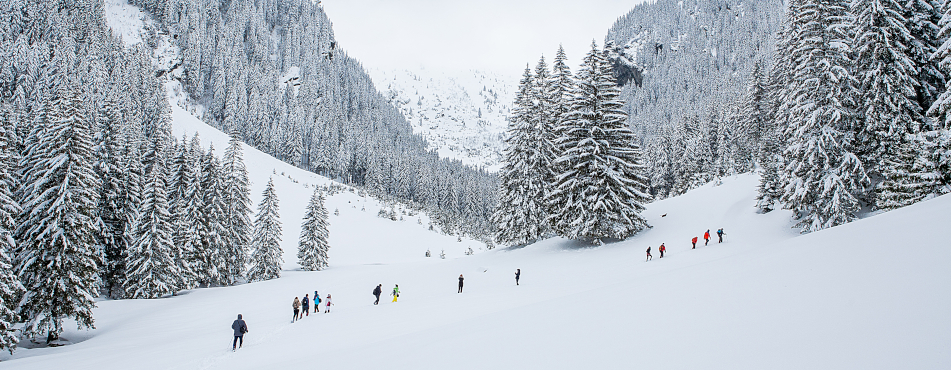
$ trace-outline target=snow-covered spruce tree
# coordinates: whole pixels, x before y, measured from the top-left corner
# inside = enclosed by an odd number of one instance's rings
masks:
[[[202,218],[200,260],[199,283],[205,286],[219,286],[230,284],[221,271],[228,265],[227,258],[228,247],[224,244],[227,230],[223,222],[226,208],[222,194],[222,180],[221,167],[218,159],[214,152],[214,146],[210,144],[208,152],[201,157],[201,183],[200,187],[202,192]]]
[[[849,72],[852,65],[849,55],[850,33],[850,19],[845,2],[841,0],[804,0],[796,13],[790,13],[790,37],[793,53],[796,57],[788,87],[791,104],[784,132],[789,144],[784,152],[785,166],[782,173],[783,192],[782,201],[785,208],[793,210],[803,232],[817,231],[852,221],[860,206],[857,197],[870,182],[860,159],[854,154],[855,100],[855,80]]]
[[[48,343],[57,338],[63,329],[63,319],[73,318],[80,328],[94,328],[93,309],[95,305],[94,297],[98,295],[99,278],[98,271],[103,262],[97,242],[99,229],[97,212],[99,182],[94,169],[93,136],[93,125],[85,109],[85,102],[69,83],[65,75],[59,70],[54,72],[53,80],[59,79],[58,88],[50,91],[56,96],[47,101],[47,116],[34,126],[22,164],[23,186],[18,194],[23,209],[19,217],[16,239],[19,243],[16,248],[15,270],[27,291],[20,303],[20,314],[25,322],[21,332],[28,337],[46,334]]]
[[[219,273],[223,282],[228,285],[233,285],[237,283],[244,277],[245,267],[248,260],[247,249],[250,244],[251,224],[249,216],[251,204],[247,171],[243,159],[241,142],[236,134],[232,132],[228,147],[224,154],[221,170],[222,180],[221,200],[224,207],[221,222],[225,230],[222,241],[225,249],[222,253],[224,265],[219,268]]]
[[[761,61],[753,65],[746,94],[743,104],[740,125],[743,131],[747,133],[751,146],[755,148],[755,154],[757,159],[761,159],[763,150],[763,138],[768,135],[770,128],[768,122],[769,112],[769,90],[768,83],[764,74]]]
[[[856,153],[862,161],[867,173],[877,182],[886,170],[884,162],[898,155],[897,150],[905,142],[905,135],[919,133],[923,117],[922,109],[918,106],[916,92],[918,86],[916,65],[910,57],[910,47],[915,41],[906,27],[907,20],[903,16],[903,5],[897,0],[853,0],[852,9],[854,16],[855,36],[853,44],[855,55],[854,73],[859,83],[858,105],[859,109],[859,128],[856,139]]]
[[[495,242],[507,245],[521,245],[533,243],[542,237],[548,228],[546,217],[546,177],[549,167],[545,162],[538,142],[541,136],[534,119],[533,75],[527,66],[521,80],[507,134],[505,153],[505,164],[501,171],[499,190],[499,202],[492,218],[496,226]]]
[[[938,25],[940,29],[938,38],[945,41],[937,50],[931,58],[938,61],[938,69],[947,76],[951,76],[951,1],[945,1],[941,8],[941,17]],[[943,91],[937,98],[927,111],[927,115],[935,120],[933,129],[947,129],[951,128],[951,78],[948,78]]]
[[[158,156],[154,161],[144,183],[141,207],[134,228],[134,240],[126,257],[126,268],[125,297],[135,299],[152,299],[175,293],[180,289],[182,282],[175,259],[175,249],[173,239],[173,225],[167,197],[167,172],[164,158]]]
[[[201,168],[198,159],[201,153],[197,135],[190,141],[183,137],[182,142],[175,146],[177,153],[172,162],[172,171],[169,178],[169,207],[173,225],[174,256],[181,281],[179,288],[183,290],[192,289],[198,287],[199,273],[199,258],[201,246],[202,195],[200,187]],[[199,152],[195,152],[196,147]]]
[[[121,232],[122,243],[118,245],[125,248],[116,251],[114,256],[116,265],[113,271],[117,285],[111,287],[110,293],[115,297],[125,298],[126,289],[125,285],[129,280],[126,275],[129,252],[135,242],[138,235],[137,228],[138,217],[143,201],[143,184],[145,176],[140,149],[143,145],[144,139],[140,131],[130,125],[123,129],[122,149],[123,153],[119,159],[118,174],[119,181],[122,185],[116,206],[117,212],[121,219],[122,230],[114,229],[116,233]]]
[[[759,211],[763,213],[767,213],[775,209],[780,203],[783,191],[780,185],[781,181],[782,159],[781,154],[782,150],[781,145],[780,134],[774,126],[766,130],[761,138],[761,152],[759,156],[760,168],[760,182],[757,188],[756,206]]]
[[[892,210],[916,203],[930,195],[934,189],[934,182],[935,178],[931,175],[935,172],[923,170],[921,166],[926,166],[930,163],[927,158],[919,158],[919,153],[924,149],[917,146],[918,142],[912,141],[901,145],[896,156],[891,156],[885,160],[885,171],[883,175],[884,179],[880,186],[876,200],[876,208],[886,210]]]
[[[543,56],[541,57],[536,66],[532,80],[531,97],[533,106],[531,120],[537,134],[536,145],[540,158],[538,165],[539,170],[543,171],[542,186],[546,195],[551,192],[551,184],[555,181],[551,163],[558,157],[554,148],[555,132],[555,126],[557,122],[556,110],[558,104],[554,85],[554,81]]]
[[[14,271],[9,255],[17,247],[13,234],[16,227],[16,217],[20,214],[21,209],[13,194],[15,182],[11,169],[12,165],[11,144],[15,134],[15,127],[10,116],[10,111],[0,108],[0,156],[0,350],[6,349],[12,354],[19,340],[15,333],[14,324],[18,322],[16,310],[24,289]]]
[[[600,244],[602,238],[625,238],[647,227],[647,221],[639,214],[644,208],[643,203],[652,199],[647,192],[647,179],[640,173],[643,169],[635,135],[626,125],[627,114],[621,110],[622,104],[618,97],[619,90],[608,65],[594,42],[578,73],[569,111],[563,118],[556,143],[561,154],[555,164],[561,171],[556,178],[555,188],[549,198],[555,212],[549,218],[551,225],[559,235],[572,239],[581,239]]]
[[[761,168],[760,181],[758,188],[756,207],[763,213],[768,213],[780,205],[784,186],[782,174],[786,164],[782,155],[786,145],[784,133],[788,121],[790,109],[793,103],[789,98],[792,92],[791,86],[792,76],[796,60],[793,52],[795,45],[792,40],[793,32],[792,15],[797,14],[804,0],[792,0],[789,4],[782,28],[777,32],[776,53],[768,75],[765,119],[760,145],[760,151],[757,159]]]
[[[99,205],[99,211],[102,229],[100,242],[104,251],[105,262],[100,273],[106,294],[115,299],[121,299],[123,291],[121,287],[124,280],[124,256],[128,247],[125,233],[126,229],[124,213],[123,193],[126,184],[120,171],[120,166],[125,144],[121,124],[121,114],[116,100],[106,99],[100,108],[98,116],[98,134],[96,138],[96,171],[102,183]]]
[[[270,179],[266,188],[263,193],[263,198],[258,207],[258,213],[254,222],[254,231],[252,235],[251,246],[253,250],[251,257],[251,266],[248,272],[248,282],[276,279],[280,277],[283,262],[282,251],[280,244],[282,232],[277,195],[274,188],[273,179]]]
[[[941,16],[941,7],[945,0],[904,0],[904,17],[906,21],[906,26],[913,40],[911,44],[907,46],[909,50],[909,57],[914,65],[917,72],[915,76],[918,82],[917,95],[917,103],[923,110],[927,110],[943,90],[947,79],[947,74],[938,67],[939,59],[931,58],[942,44],[938,34],[941,30],[938,26]]]
[[[306,213],[303,221],[299,243],[298,257],[300,266],[303,270],[312,271],[322,270],[327,267],[329,246],[328,237],[328,213],[324,205],[324,198],[319,189],[315,189],[308,205]]]

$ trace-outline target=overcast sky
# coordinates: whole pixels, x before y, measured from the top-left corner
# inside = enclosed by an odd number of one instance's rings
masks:
[[[559,44],[563,44],[570,61],[570,66],[574,71],[594,38],[600,47],[607,32],[616,19],[644,0],[585,0],[581,1],[549,0],[322,0],[323,7],[333,23],[336,38],[342,48],[369,68],[418,70],[421,65],[428,69],[452,71],[476,69],[519,75],[528,62],[533,67],[543,53],[550,65]]]

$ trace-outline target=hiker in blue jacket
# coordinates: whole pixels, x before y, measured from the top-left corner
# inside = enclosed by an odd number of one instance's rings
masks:
[[[313,301],[314,299],[314,303],[315,313],[320,313],[319,308],[321,301],[320,297],[319,296],[318,291],[315,290],[314,296]]]
[[[234,331],[233,351],[243,346],[243,335],[248,332],[248,329],[246,323],[242,318],[242,314],[238,314],[237,319],[233,322],[232,327]]]

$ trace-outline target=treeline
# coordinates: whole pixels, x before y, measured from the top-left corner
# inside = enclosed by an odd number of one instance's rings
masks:
[[[606,36],[606,47],[622,88],[621,95],[629,115],[628,124],[637,133],[644,151],[651,194],[659,199],[681,194],[700,185],[727,176],[752,170],[756,164],[762,133],[758,117],[750,117],[747,112],[746,95],[749,80],[767,73],[774,52],[775,34],[782,24],[784,2],[779,0],[754,1],[732,0],[660,0],[639,4],[615,23]]]
[[[203,120],[227,132],[236,132],[246,143],[288,163],[353,185],[364,186],[378,197],[393,197],[428,210],[443,231],[488,239],[492,226],[489,220],[495,202],[496,176],[481,169],[470,168],[457,161],[439,159],[437,154],[427,150],[428,142],[413,133],[408,121],[375,88],[360,64],[345,53],[336,43],[330,21],[319,3],[307,0],[131,0],[151,12],[181,51],[181,64],[165,75],[182,83],[193,103],[204,107]]]
[[[505,164],[500,173],[499,204],[493,216],[497,229],[496,242],[508,245],[529,244],[552,234],[599,244],[606,238],[623,239],[650,226],[640,213],[651,197],[647,192],[647,181],[636,136],[626,125],[627,115],[622,109],[623,104],[607,51],[600,50],[593,44],[577,74],[573,75],[565,63],[566,57],[562,48],[558,50],[551,71],[542,57],[533,71],[527,67],[520,83],[506,140]]]
[[[607,36],[616,74],[624,82],[623,93],[631,127],[643,135],[650,191],[656,197],[669,197],[723,176],[758,169],[763,173],[757,205],[764,213],[777,208],[792,209],[804,233],[850,222],[861,210],[892,209],[949,192],[951,173],[949,150],[947,87],[949,68],[948,2],[935,0],[885,1],[808,0],[753,2],[726,0],[657,1],[639,5],[616,23]]]
[[[62,332],[64,319],[74,319],[81,328],[94,328],[95,297],[128,298],[154,298],[198,287],[231,285],[248,280],[261,280],[277,276],[248,274],[266,262],[248,257],[248,252],[273,248],[274,212],[263,206],[254,225],[250,220],[249,186],[240,140],[233,134],[222,158],[201,146],[198,137],[177,141],[170,135],[170,108],[151,62],[150,51],[143,45],[126,49],[105,24],[101,1],[12,1],[2,3],[0,37],[0,347],[13,351],[20,337],[45,337],[48,344]],[[300,242],[303,268],[312,270],[326,267],[326,212],[320,213],[323,200],[318,192],[312,202]]]
[[[930,0],[894,1],[797,0],[790,3],[782,31],[778,34],[777,51],[767,83],[754,82],[754,90],[766,91],[761,98],[750,97],[750,105],[767,127],[762,163],[764,169],[758,206],[766,212],[777,206],[793,210],[804,233],[851,222],[862,208],[893,209],[950,191],[951,177],[950,92],[947,85],[951,70],[951,2]]]

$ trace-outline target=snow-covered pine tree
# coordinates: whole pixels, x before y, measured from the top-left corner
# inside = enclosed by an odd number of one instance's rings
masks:
[[[254,222],[254,231],[252,235],[251,246],[253,250],[251,257],[251,266],[248,272],[248,282],[276,279],[280,277],[283,262],[282,251],[280,244],[282,233],[277,195],[274,188],[273,179],[270,179],[266,188],[263,193],[263,198],[258,207],[258,213]]]
[[[180,289],[182,282],[174,255],[175,251],[173,232],[174,225],[169,211],[166,166],[164,156],[159,154],[154,161],[143,185],[141,207],[134,228],[134,240],[126,256],[125,271],[126,281],[124,285],[125,297],[135,299],[152,299],[175,293]],[[152,146],[158,146],[163,144],[152,143]]]
[[[627,116],[618,97],[620,91],[607,63],[593,42],[592,49],[586,56],[576,79],[577,83],[570,102],[570,110],[563,118],[556,143],[561,155],[556,161],[556,168],[560,169],[553,192],[549,198],[555,212],[548,218],[554,230],[564,237],[600,243],[602,238],[625,238],[649,226],[640,213],[644,208],[643,204],[651,199],[647,192],[647,179],[640,173],[644,170],[635,134],[625,125]]]
[[[23,209],[20,215],[16,235],[19,242],[16,249],[15,268],[27,292],[20,302],[20,314],[25,322],[21,332],[28,337],[47,335],[47,343],[57,338],[63,329],[63,319],[73,318],[80,328],[95,328],[92,310],[95,306],[94,297],[98,295],[99,269],[103,262],[99,248],[97,235],[99,228],[97,211],[99,182],[93,167],[95,160],[93,150],[93,124],[84,108],[85,102],[69,83],[62,70],[52,71],[60,88],[50,91],[56,96],[47,101],[47,115],[34,127],[22,162],[23,186],[19,193]]]
[[[223,222],[227,206],[222,195],[222,180],[221,167],[218,159],[214,152],[214,146],[210,144],[208,152],[201,157],[201,170],[202,212],[201,245],[199,281],[204,286],[226,285],[230,283],[221,272],[228,265],[227,258],[228,248],[225,244],[225,237],[228,231]]]
[[[739,117],[743,120],[740,124],[741,128],[749,136],[750,144],[754,148],[757,159],[762,158],[763,137],[768,135],[770,128],[767,121],[769,116],[769,87],[760,61],[753,65],[746,94],[744,98],[742,115]]]
[[[117,206],[117,213],[121,218],[122,230],[113,230],[121,233],[123,249],[117,250],[115,256],[117,265],[113,271],[117,285],[112,287],[110,293],[117,297],[125,298],[126,284],[129,280],[125,274],[128,270],[126,263],[129,257],[129,253],[138,236],[137,225],[140,210],[143,203],[143,182],[145,177],[140,149],[143,145],[144,139],[141,132],[131,125],[123,128],[122,143],[121,147],[123,151],[119,160],[118,173],[119,181],[122,185]]]
[[[11,168],[13,164],[12,147],[11,142],[15,134],[15,127],[10,116],[10,111],[4,108],[0,108],[0,151],[0,350],[6,349],[12,354],[18,341],[14,326],[18,321],[16,310],[24,289],[14,271],[9,255],[15,250],[16,246],[13,233],[16,227],[16,218],[22,211],[13,194],[15,183]]]
[[[221,221],[225,230],[222,241],[224,245],[223,257],[226,263],[218,269],[223,282],[228,285],[233,285],[239,282],[244,276],[246,264],[248,260],[247,249],[250,244],[251,224],[249,216],[251,204],[249,193],[249,182],[246,168],[243,160],[242,145],[236,133],[232,133],[228,146],[225,151],[221,171],[222,179],[222,191],[221,196],[224,207]]]
[[[538,142],[540,133],[533,121],[535,114],[533,100],[533,78],[531,70],[526,66],[515,101],[507,135],[505,153],[505,164],[501,171],[497,206],[492,218],[496,226],[495,242],[507,245],[521,245],[533,243],[543,236],[547,229],[545,179],[548,169],[543,160]]]
[[[312,271],[321,270],[327,267],[329,246],[328,237],[328,213],[324,205],[324,198],[319,189],[315,189],[308,205],[306,213],[303,221],[299,243],[298,257],[300,266],[303,270]]]
[[[569,106],[571,98],[571,93],[574,88],[574,78],[567,64],[567,57],[562,46],[560,45],[553,62],[550,87],[551,91],[552,107],[551,111],[552,119],[552,149],[556,158],[561,155],[555,141],[562,134],[557,131],[560,126],[565,115],[569,110]],[[555,164],[550,167],[551,176],[551,181],[554,182],[554,174],[560,172]]]
[[[914,65],[917,72],[915,76],[918,82],[917,95],[917,103],[923,110],[927,110],[943,90],[947,76],[938,66],[939,60],[931,58],[942,44],[939,35],[940,30],[938,26],[941,16],[941,5],[945,2],[941,0],[904,0],[904,17],[906,21],[906,27],[909,31],[913,41],[910,45],[906,45],[909,49],[909,57]]]
[[[793,53],[795,45],[792,40],[794,28],[790,18],[798,12],[803,0],[791,0],[784,19],[782,28],[777,34],[775,58],[769,72],[767,86],[765,121],[759,148],[758,160],[761,168],[760,181],[758,187],[756,207],[763,213],[767,213],[775,209],[780,204],[784,186],[782,174],[785,164],[782,154],[785,148],[784,131],[789,120],[789,109],[794,102],[788,99],[792,90],[790,86],[792,80],[791,76],[794,71],[795,57]]]
[[[780,134],[775,127],[769,127],[769,129],[765,130],[761,140],[759,160],[760,164],[760,182],[757,188],[756,207],[761,213],[767,213],[775,209],[780,202],[783,191],[780,178],[783,164],[781,154],[782,153]],[[769,124],[772,122],[765,122]]]
[[[902,144],[897,154],[886,159],[883,174],[884,179],[880,186],[875,206],[879,209],[892,210],[916,203],[931,194],[934,189],[934,177],[921,175],[925,173],[934,174],[929,171],[920,171],[920,166],[927,165],[927,159],[923,158],[919,161],[919,152],[921,148],[915,146],[918,142],[913,141]]]
[[[940,30],[938,35],[938,39],[945,40],[930,58],[938,62],[938,69],[947,76],[951,76],[951,1],[944,1],[941,8],[941,16],[938,26]],[[951,128],[951,78],[948,78],[943,90],[927,111],[927,116],[934,118],[935,121],[933,129],[947,129]]]
[[[124,256],[128,247],[125,232],[126,228],[124,214],[122,197],[125,185],[119,168],[124,146],[121,123],[121,114],[116,100],[108,99],[103,102],[98,115],[98,134],[96,138],[96,163],[95,167],[102,184],[99,205],[99,212],[102,230],[100,242],[104,251],[105,261],[100,274],[103,282],[105,293],[116,300],[122,298],[123,291],[121,287],[124,280]]]
[[[545,196],[551,192],[551,187],[554,182],[554,176],[551,165],[558,156],[554,147],[556,118],[557,100],[554,81],[543,56],[537,63],[532,81],[531,98],[533,105],[531,118],[535,127],[537,152],[540,156],[538,168],[543,173],[542,184]]]
[[[867,172],[877,183],[885,170],[885,160],[891,160],[894,164],[898,148],[904,143],[906,135],[919,133],[923,118],[922,109],[918,106],[916,92],[919,86],[916,66],[910,55],[910,46],[916,43],[906,26],[907,22],[903,15],[904,9],[899,0],[854,0],[851,7],[854,14],[855,36],[853,44],[855,55],[854,73],[859,83],[858,107],[859,127],[856,138],[856,153],[862,161]]]
[[[170,181],[175,197],[173,202],[170,198],[171,205],[170,210],[174,227],[173,238],[175,246],[175,257],[178,271],[181,282],[178,288],[185,290],[197,288],[202,277],[199,273],[203,271],[201,256],[202,252],[201,237],[204,217],[201,184],[201,167],[199,160],[202,151],[200,145],[199,139],[197,135],[190,141],[184,138],[178,148],[178,152],[174,162],[174,170]]]
[[[855,100],[855,78],[849,73],[852,63],[849,57],[850,33],[850,18],[845,0],[803,0],[796,13],[790,12],[790,36],[792,53],[795,57],[790,77],[788,98],[791,103],[784,133],[789,143],[784,152],[785,166],[782,173],[783,192],[782,201],[785,208],[793,210],[803,232],[817,231],[852,221],[860,206],[857,197],[870,182],[860,159],[854,154]]]

